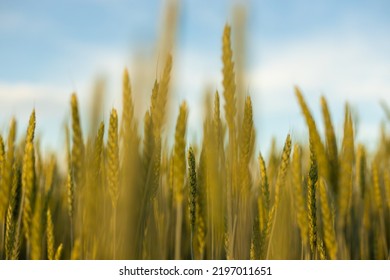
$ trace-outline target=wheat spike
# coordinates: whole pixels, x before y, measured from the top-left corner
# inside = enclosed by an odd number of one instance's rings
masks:
[[[28,142],[26,146],[23,162],[22,177],[22,187],[24,195],[23,208],[23,225],[25,236],[28,241],[30,240],[31,229],[30,225],[32,220],[34,210],[36,182],[35,173],[35,162],[34,147],[32,143]]]
[[[159,83],[156,79],[154,82],[154,84],[152,90],[151,100],[150,111],[150,115],[152,116],[156,115],[154,113],[157,109],[158,111],[158,97],[159,87]]]
[[[328,157],[330,178],[329,178],[333,192],[336,193],[338,189],[338,175],[339,169],[337,144],[334,130],[332,122],[331,117],[325,97],[321,96],[321,101],[322,113],[323,117],[325,126],[326,146],[327,155]]]
[[[172,56],[168,55],[165,65],[162,77],[161,82],[157,84],[155,84],[155,88],[153,89],[152,101],[152,105],[156,104],[152,109],[151,114],[152,112],[152,118],[155,131],[155,135],[156,137],[160,135],[165,120],[166,114],[166,107],[168,96],[170,82],[172,63]],[[156,97],[154,91],[157,90]],[[155,102],[153,100],[154,98]]]
[[[320,258],[320,260],[327,260],[325,249],[324,240],[323,242],[322,238],[319,238],[317,244],[318,242],[318,250]]]
[[[245,104],[244,115],[242,127],[240,146],[241,172],[242,184],[246,190],[250,190],[251,184],[250,186],[251,180],[250,176],[249,165],[250,161],[253,154],[255,138],[255,133],[253,121],[252,104],[250,97],[248,96],[246,99]]]
[[[144,129],[143,150],[143,155],[144,169],[145,175],[144,173],[145,179],[148,175],[148,173],[150,168],[150,164],[153,156],[153,152],[155,144],[155,141],[153,131],[154,131],[152,119],[151,115],[149,111],[148,110],[145,114],[144,119]],[[147,180],[146,178],[145,183]]]
[[[380,181],[380,176],[378,164],[375,162],[374,161],[372,167],[373,187],[373,191],[375,204],[375,208],[379,213],[383,213],[383,208],[382,195]]]
[[[108,161],[107,163],[108,189],[111,199],[113,211],[113,234],[114,238],[113,243],[113,258],[116,259],[116,231],[117,207],[119,196],[119,155],[118,132],[118,120],[117,111],[113,108],[110,115],[110,121],[109,126],[107,148]]]
[[[275,185],[275,189],[274,202],[270,212],[269,213],[269,218],[266,229],[267,231],[266,235],[268,240],[268,245],[267,258],[269,257],[270,251],[270,245],[273,235],[275,224],[276,214],[279,206],[280,196],[280,191],[282,186],[286,183],[285,181],[287,173],[290,160],[291,148],[291,138],[288,133],[283,150],[281,162],[279,169],[278,174]]]
[[[352,173],[354,157],[354,137],[352,121],[348,105],[345,112],[344,133],[341,156],[340,165],[340,171],[341,169],[339,180],[340,180],[339,185],[340,186],[338,194],[338,211],[340,216],[338,219],[340,228],[344,227],[346,216],[350,207],[350,203],[352,194]]]
[[[174,195],[175,199],[178,204],[183,200],[183,188],[185,173],[186,164],[185,155],[185,149],[186,143],[185,139],[186,131],[187,115],[188,115],[187,111],[187,107],[186,103],[182,103],[176,125],[175,139],[174,154]]]
[[[258,160],[260,168],[261,184],[261,191],[264,198],[265,209],[266,209],[268,213],[270,210],[270,196],[268,179],[266,165],[263,157],[260,152]]]
[[[74,210],[74,186],[73,177],[70,171],[69,170],[67,177],[66,185],[67,191],[68,212],[69,217],[72,219]]]
[[[54,259],[56,260],[60,260],[63,248],[63,244],[61,243],[58,247],[56,251]]]
[[[334,219],[331,208],[329,202],[327,191],[324,179],[321,178],[319,181],[319,191],[321,203],[321,209],[323,225],[324,236],[324,240],[327,251],[329,255],[330,259],[335,260],[337,257],[337,245],[334,224]]]
[[[29,123],[28,127],[27,132],[26,142],[33,142],[34,138],[36,122],[35,108],[30,115]]]
[[[236,89],[235,75],[234,68],[233,55],[231,47],[231,29],[229,25],[225,25],[223,34],[223,38],[222,45],[223,43],[222,53],[223,71],[222,69],[223,77],[223,83],[225,103],[225,114],[228,125],[230,131],[234,131],[235,127],[236,107],[236,99],[235,95]]]
[[[356,176],[357,182],[356,182],[360,192],[362,199],[365,195],[366,189],[366,170],[367,166],[366,157],[366,151],[363,145],[359,145],[357,151]]]
[[[317,246],[317,216],[316,211],[317,213],[316,206],[316,187],[318,179],[318,171],[316,158],[314,153],[314,149],[311,140],[310,143],[310,166],[308,179],[307,194],[307,204],[309,227],[309,233],[310,249],[313,256]]]
[[[101,176],[101,166],[103,155],[103,146],[104,128],[104,124],[102,121],[99,126],[98,132],[95,140],[94,147],[94,156],[93,160],[94,160],[93,166],[95,174],[95,179],[98,180]]]
[[[48,210],[47,213],[47,225],[46,229],[47,241],[47,255],[49,260],[53,260],[54,258],[54,246],[55,242],[54,237],[54,227],[50,210]]]
[[[84,154],[84,144],[82,134],[81,124],[79,114],[78,103],[77,98],[74,92],[71,97],[72,124],[72,145],[71,160],[72,170],[77,188],[81,186],[83,182],[83,171],[82,173]]]
[[[70,224],[70,239],[71,247],[73,247],[74,232],[73,228],[74,206],[75,197],[74,199],[74,181],[71,170],[69,169],[68,171],[66,183],[67,195],[67,207]]]
[[[122,176],[121,184],[125,187],[129,185],[135,185],[136,181],[137,163],[139,159],[139,154],[138,153],[140,140],[137,133],[138,129],[137,127],[137,123],[134,117],[134,107],[132,95],[131,85],[129,75],[127,69],[125,69],[123,75],[122,97],[123,101],[122,117],[122,121],[120,131],[121,144],[120,153],[122,165],[120,178]]]
[[[207,197],[207,188],[206,184],[207,180],[205,152],[205,148],[203,144],[199,160],[198,168],[197,173],[197,183],[198,187],[197,189],[196,212],[196,239],[197,245],[196,249],[197,255],[199,259],[203,259],[205,254],[206,238],[206,233],[207,225],[206,227],[207,208],[206,210],[207,204],[206,205]]]
[[[126,68],[123,72],[122,96],[123,104],[122,114],[122,118],[121,135],[125,138],[123,138],[125,142],[124,145],[130,144],[125,141],[130,139],[127,137],[125,137],[126,133],[127,133],[129,137],[132,129],[131,125],[132,126],[134,111],[134,107],[132,97],[131,85],[128,71]]]
[[[5,255],[6,259],[11,260],[18,259],[20,247],[19,232],[19,225],[18,220],[21,195],[20,182],[20,174],[17,167],[14,164],[13,171],[13,176],[11,194],[8,207],[6,218],[5,246]]]
[[[190,215],[191,235],[191,251],[192,259],[194,258],[193,253],[193,238],[195,230],[196,218],[197,211],[196,207],[197,203],[197,187],[196,168],[196,164],[195,159],[194,152],[192,147],[190,147],[188,154],[188,174],[190,190],[189,193],[189,211]]]
[[[290,159],[291,149],[291,138],[289,134],[286,139],[285,144],[283,150],[281,164],[279,168],[279,170],[277,178],[275,185],[275,192],[274,205],[276,210],[278,206],[280,198],[280,190],[283,184],[285,184],[285,180],[287,173],[289,163]]]
[[[294,195],[294,203],[296,211],[297,220],[301,235],[302,243],[306,246],[308,239],[308,227],[307,214],[304,195],[302,185],[302,163],[301,165],[302,156],[300,147],[296,144],[294,147],[292,163],[292,181],[294,189],[293,193]]]
[[[42,200],[40,196],[38,196],[37,199],[36,204],[34,208],[33,216],[30,227],[31,227],[31,259],[36,260],[38,260],[42,259],[42,247],[43,223],[43,215],[42,211],[43,209]]]
[[[173,161],[174,169],[173,188],[174,196],[176,207],[176,225],[175,238],[176,242],[175,247],[175,259],[180,259],[181,247],[181,239],[182,217],[183,188],[186,168],[185,149],[186,143],[185,138],[186,134],[187,114],[188,116],[186,102],[181,104],[179,114],[176,125],[175,137],[174,154]]]
[[[218,91],[215,92],[214,103],[214,109],[213,114],[214,112],[213,119],[214,130],[216,133],[216,137],[218,146],[223,145],[222,132],[222,125],[220,113],[220,100]],[[221,148],[223,147],[218,147]]]
[[[196,211],[197,189],[196,167],[194,152],[192,147],[190,147],[188,154],[188,173],[190,190],[189,195],[189,202],[190,212],[189,210],[190,216],[190,223],[193,231],[194,227],[195,228],[196,215]]]
[[[320,176],[328,180],[329,176],[329,166],[328,159],[326,153],[325,148],[322,142],[319,134],[314,120],[300,90],[298,87],[295,87],[295,93],[297,97],[300,106],[303,114],[306,120],[307,125],[309,129],[309,134],[310,140],[313,146],[315,156],[318,163],[318,171]]]
[[[110,195],[113,208],[116,209],[117,204],[119,196],[119,188],[118,190],[119,182],[119,165],[118,130],[118,119],[116,110],[112,109],[110,116],[110,121],[109,126],[107,147],[108,161],[108,188]]]
[[[0,195],[0,208],[1,212],[0,213],[1,217],[4,217],[5,212],[8,206],[9,200],[9,195],[11,190],[12,182],[12,175],[13,177],[12,171],[14,162],[15,154],[15,148],[16,126],[16,119],[12,118],[10,125],[8,137],[7,142],[7,149],[5,161],[3,165],[1,182]]]

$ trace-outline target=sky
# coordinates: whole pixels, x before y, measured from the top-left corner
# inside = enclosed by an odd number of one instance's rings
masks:
[[[246,28],[244,34],[236,34],[233,24],[233,36],[243,35],[245,50],[245,93],[251,96],[254,108],[254,120],[257,132],[257,150],[266,153],[274,136],[280,147],[288,132],[298,141],[307,141],[305,124],[294,94],[294,86],[300,87],[321,129],[320,96],[324,95],[328,101],[338,137],[341,142],[345,102],[350,104],[357,124],[356,131],[358,141],[372,147],[376,144],[380,125],[385,116],[380,106],[381,99],[390,105],[390,16],[390,2],[383,0],[370,1],[352,0],[339,1],[269,0],[228,1],[182,0],[179,5],[173,54],[174,60],[170,111],[173,118],[166,130],[171,132],[180,102],[186,101],[190,107],[188,136],[191,141],[201,141],[202,113],[205,91],[222,91],[221,60],[222,33],[225,23],[234,24],[236,7],[246,7]],[[15,0],[11,1],[0,0],[0,133],[6,135],[10,119],[15,116],[18,121],[18,136],[23,134],[33,107],[37,111],[37,134],[46,149],[64,148],[64,123],[69,121],[71,92],[77,92],[80,102],[83,129],[87,131],[91,97],[97,79],[105,80],[105,112],[102,118],[106,118],[111,107],[121,107],[121,76],[125,66],[129,69],[136,101],[136,113],[141,119],[147,107],[153,83],[163,62],[157,48],[163,26],[167,1],[104,0],[28,1]]]

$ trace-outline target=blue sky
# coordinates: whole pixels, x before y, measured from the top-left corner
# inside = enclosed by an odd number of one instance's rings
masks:
[[[378,101],[385,100],[390,104],[390,36],[389,1],[306,1],[302,0],[284,1],[279,0],[267,1],[215,1],[183,0],[179,6],[178,28],[174,53],[174,63],[172,115],[176,115],[178,104],[185,99],[190,107],[189,126],[189,138],[200,141],[197,131],[202,125],[201,113],[205,89],[221,90],[221,37],[224,24],[233,22],[233,10],[238,3],[247,7],[246,55],[246,89],[253,99],[256,126],[258,130],[258,147],[264,152],[269,146],[272,135],[284,140],[286,133],[292,133],[293,137],[300,139],[305,132],[304,122],[294,96],[293,86],[297,85],[302,89],[317,120],[321,122],[319,98],[322,94],[327,97],[337,130],[341,136],[344,103],[348,101],[359,117],[358,139],[371,146],[375,144],[380,122],[385,118]],[[30,1],[0,1],[0,131],[5,135],[10,117],[15,116],[19,121],[19,136],[24,130],[33,106],[37,112],[37,129],[44,145],[54,149],[63,144],[63,124],[69,111],[70,92],[77,91],[81,105],[85,130],[88,122],[88,108],[94,83],[98,77],[105,77],[107,93],[105,100],[106,115],[112,106],[120,107],[121,72],[128,66],[136,92],[136,113],[142,116],[148,105],[148,95],[158,68],[162,63],[156,47],[164,18],[165,1],[104,0]]]

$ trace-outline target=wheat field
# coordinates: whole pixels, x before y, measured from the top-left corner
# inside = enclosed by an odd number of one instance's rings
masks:
[[[39,141],[34,137],[36,125],[35,115],[40,113],[33,110],[28,124],[21,124],[12,118],[7,135],[0,135],[0,258],[10,260],[19,259],[48,260],[71,259],[229,259],[320,259],[389,259],[390,224],[390,139],[383,128],[381,140],[375,151],[369,153],[363,144],[356,143],[355,127],[350,108],[346,104],[343,135],[336,135],[329,108],[324,97],[319,100],[325,130],[320,132],[300,90],[297,86],[294,91],[308,129],[306,139],[294,139],[287,131],[283,149],[273,146],[270,151],[255,151],[256,133],[252,102],[250,96],[244,96],[237,89],[235,64],[231,44],[231,27],[226,25],[222,35],[223,91],[213,93],[205,104],[202,140],[198,143],[191,143],[186,135],[188,113],[192,105],[184,102],[180,105],[171,146],[164,132],[167,123],[167,104],[171,98],[170,92],[171,70],[175,59],[170,55],[165,56],[163,72],[151,87],[150,106],[141,119],[134,115],[134,95],[129,72],[124,69],[122,80],[122,108],[112,108],[108,123],[101,122],[95,130],[86,135],[82,121],[76,92],[68,96],[71,119],[64,132],[66,140],[66,163],[61,162],[60,152],[43,157]],[[16,139],[17,125],[26,131],[22,139]]]

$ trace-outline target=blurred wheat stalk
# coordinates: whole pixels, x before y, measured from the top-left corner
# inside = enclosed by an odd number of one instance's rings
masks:
[[[389,259],[390,225],[390,140],[383,129],[381,141],[374,154],[367,154],[365,146],[355,144],[355,129],[349,107],[345,109],[344,133],[339,148],[326,99],[321,99],[325,131],[323,140],[300,89],[294,89],[308,127],[308,146],[301,145],[287,135],[283,150],[279,152],[275,145],[268,154],[268,162],[260,152],[256,163],[254,150],[256,135],[251,98],[242,94],[242,72],[237,74],[232,48],[230,26],[226,25],[222,36],[223,92],[214,94],[214,101],[206,104],[202,143],[187,143],[187,118],[190,107],[184,102],[180,106],[172,148],[167,143],[164,132],[167,120],[167,104],[170,99],[170,86],[173,57],[167,52],[161,76],[155,80],[151,94],[150,108],[144,114],[143,123],[138,122],[134,112],[134,98],[128,70],[123,71],[123,105],[121,117],[113,107],[107,126],[102,122],[85,135],[81,124],[77,95],[73,93],[70,100],[71,124],[66,126],[67,171],[60,172],[58,154],[43,158],[39,142],[34,137],[36,111],[32,112],[25,136],[18,142],[16,138],[16,119],[11,121],[7,138],[0,136],[0,257],[6,259],[269,259]],[[92,114],[96,123],[99,110],[97,104]],[[221,95],[224,99],[223,111],[220,100]]]

